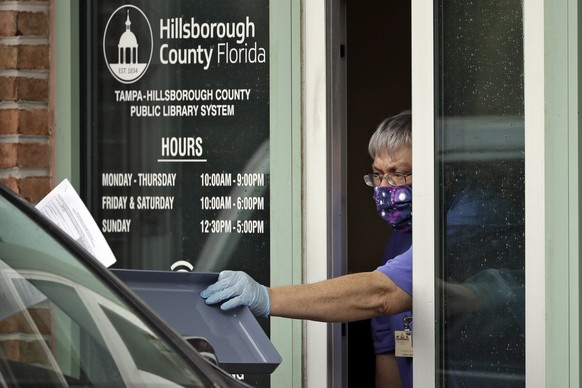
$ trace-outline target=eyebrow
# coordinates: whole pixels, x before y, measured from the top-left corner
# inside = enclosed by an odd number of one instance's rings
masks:
[[[412,170],[412,166],[408,163],[404,162],[402,162],[396,165],[391,165],[388,171],[395,172],[399,172],[403,170]],[[380,170],[380,168],[377,168],[373,162],[372,165],[372,169],[375,170]]]

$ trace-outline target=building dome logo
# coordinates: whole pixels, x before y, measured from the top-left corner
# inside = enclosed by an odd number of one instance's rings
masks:
[[[108,20],[103,37],[103,49],[105,61],[111,74],[120,82],[127,84],[133,83],[140,79],[145,73],[150,64],[153,52],[153,36],[151,26],[145,14],[138,7],[131,5],[124,5],[115,10]]]

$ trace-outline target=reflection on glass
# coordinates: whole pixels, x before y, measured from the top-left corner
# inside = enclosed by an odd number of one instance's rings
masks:
[[[438,30],[436,75],[438,92],[436,126],[438,179],[439,215],[436,267],[438,303],[437,360],[437,387],[525,387],[524,218],[524,125],[522,3],[515,0],[496,2],[471,2],[439,0],[438,5]]]
[[[137,386],[209,386],[206,377],[172,348],[154,327],[142,319],[140,313],[114,293],[110,287],[86,267],[84,263],[2,196],[0,200],[0,255],[0,386],[37,386],[50,387],[75,386],[114,387]]]

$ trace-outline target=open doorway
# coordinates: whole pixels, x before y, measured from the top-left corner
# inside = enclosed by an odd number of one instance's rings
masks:
[[[372,198],[372,190],[363,182],[363,175],[371,171],[371,160],[367,150],[369,139],[378,124],[385,118],[411,107],[411,6],[409,0],[371,3],[346,2],[346,80],[347,164],[347,269],[349,273],[374,270],[380,263],[384,248],[391,234],[391,227],[377,215]],[[369,320],[348,323],[348,387],[374,387],[375,363]]]

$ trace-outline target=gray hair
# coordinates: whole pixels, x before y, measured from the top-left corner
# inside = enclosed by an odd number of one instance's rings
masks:
[[[368,150],[370,155],[373,159],[384,152],[391,154],[403,147],[412,147],[412,119],[411,110],[406,110],[398,114],[385,119],[378,126],[376,130],[370,139]]]

